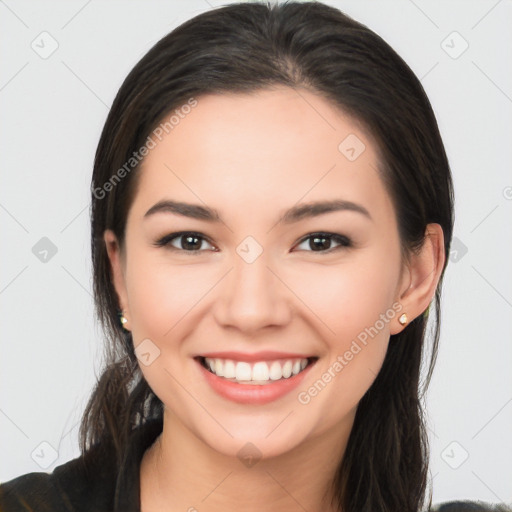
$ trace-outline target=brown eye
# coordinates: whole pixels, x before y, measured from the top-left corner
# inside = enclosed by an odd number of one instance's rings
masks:
[[[300,249],[312,252],[331,252],[331,251],[341,247],[351,247],[352,245],[351,240],[345,236],[332,233],[313,233],[302,239],[297,247],[303,244],[306,244],[306,248]],[[333,247],[333,244],[337,244],[338,245]]]
[[[201,249],[203,242],[209,243],[204,235],[193,232],[181,232],[177,233],[174,233],[167,235],[156,242],[155,245],[159,247],[167,247],[172,250],[187,252],[200,252],[207,249]]]

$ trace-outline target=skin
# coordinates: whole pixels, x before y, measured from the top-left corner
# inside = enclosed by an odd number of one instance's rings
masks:
[[[358,403],[373,382],[383,362],[390,336],[404,329],[396,314],[340,372],[306,405],[298,402],[297,393],[308,389],[345,353],[361,331],[375,324],[381,314],[400,304],[410,321],[424,312],[433,297],[445,259],[441,226],[429,224],[423,249],[402,262],[394,206],[379,176],[376,145],[358,123],[314,93],[282,87],[245,95],[209,95],[198,98],[198,105],[152,149],[143,162],[138,189],[128,214],[125,243],[122,247],[108,229],[104,237],[112,267],[113,281],[136,347],[148,337],[161,353],[149,366],[140,365],[146,380],[165,405],[163,433],[145,454],[141,466],[141,500],[143,512],[163,510],[252,511],[331,510],[329,485],[345,450]],[[193,356],[206,352],[231,350],[251,353],[265,349],[316,355],[319,359],[299,387],[278,400],[264,405],[238,404],[216,394],[202,378]],[[294,204],[338,198],[360,204],[369,212],[371,219],[355,211],[335,211],[289,224],[277,223],[278,217]],[[163,198],[217,208],[224,222],[213,223],[163,212],[144,218],[146,211]],[[177,238],[164,248],[153,244],[167,234],[189,230],[204,235],[199,252],[185,251],[186,240]],[[349,236],[354,246],[346,247],[333,240],[323,251],[314,251],[305,236],[320,231]],[[337,146],[350,134],[355,134],[367,147],[355,161],[349,161]],[[247,236],[253,236],[264,252],[249,264],[235,250]],[[263,454],[253,467],[244,466],[236,453],[249,441]]]

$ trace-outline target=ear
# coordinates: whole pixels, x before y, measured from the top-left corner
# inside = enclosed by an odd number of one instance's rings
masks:
[[[424,242],[419,250],[411,254],[405,269],[398,296],[396,300],[402,305],[402,309],[394,321],[390,331],[391,334],[396,334],[402,331],[406,326],[399,323],[398,319],[404,312],[407,316],[407,322],[409,323],[424,312],[430,304],[435,293],[445,262],[444,234],[440,224],[431,223],[427,225]]]
[[[123,327],[128,330],[130,330],[130,313],[125,281],[125,273],[124,264],[125,262],[121,248],[116,236],[112,230],[105,230],[104,235],[104,240],[111,268],[111,279],[117,294],[120,307],[127,321]]]

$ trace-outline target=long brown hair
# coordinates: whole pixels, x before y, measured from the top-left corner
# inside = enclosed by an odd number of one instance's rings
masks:
[[[79,435],[83,454],[96,443],[111,443],[120,463],[126,451],[129,433],[137,426],[162,416],[163,406],[143,378],[134,353],[131,334],[121,329],[118,303],[102,233],[111,228],[122,244],[127,216],[136,188],[139,165],[130,160],[163,118],[187,102],[208,93],[251,92],[278,85],[307,89],[320,95],[362,123],[375,139],[381,156],[381,173],[395,208],[403,252],[409,253],[422,245],[427,223],[439,223],[444,231],[446,262],[449,254],[453,225],[453,193],[450,169],[432,108],[419,80],[393,49],[375,33],[336,9],[317,2],[292,2],[270,5],[246,2],[213,9],[189,20],[161,39],[135,66],[121,86],[106,120],[97,149],[92,179],[91,242],[96,310],[106,335],[105,366],[84,413]],[[440,294],[443,271],[429,315],[430,337],[426,332],[428,311],[414,319],[401,333],[392,336],[382,369],[359,404],[344,458],[340,461],[334,484],[337,505],[345,512],[417,512],[424,504],[427,484],[428,448],[421,398],[432,376],[439,338]],[[426,364],[425,380],[420,382],[422,359]]]

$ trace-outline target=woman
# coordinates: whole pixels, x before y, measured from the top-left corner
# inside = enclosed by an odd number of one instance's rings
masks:
[[[96,510],[101,511],[230,510],[418,511],[431,505],[426,497],[428,449],[420,399],[433,371],[439,334],[440,290],[453,232],[453,192],[449,166],[431,106],[417,78],[403,61],[379,36],[335,9],[318,3],[303,2],[278,5],[236,4],[209,11],[185,23],[158,42],[129,73],[112,106],[97,149],[92,182],[92,255],[97,312],[107,334],[107,365],[88,403],[81,426],[82,456],[55,469],[52,475],[33,473],[0,485],[0,510]],[[433,329],[430,363],[424,384],[420,382],[420,362],[426,350],[425,328],[430,310]]]

